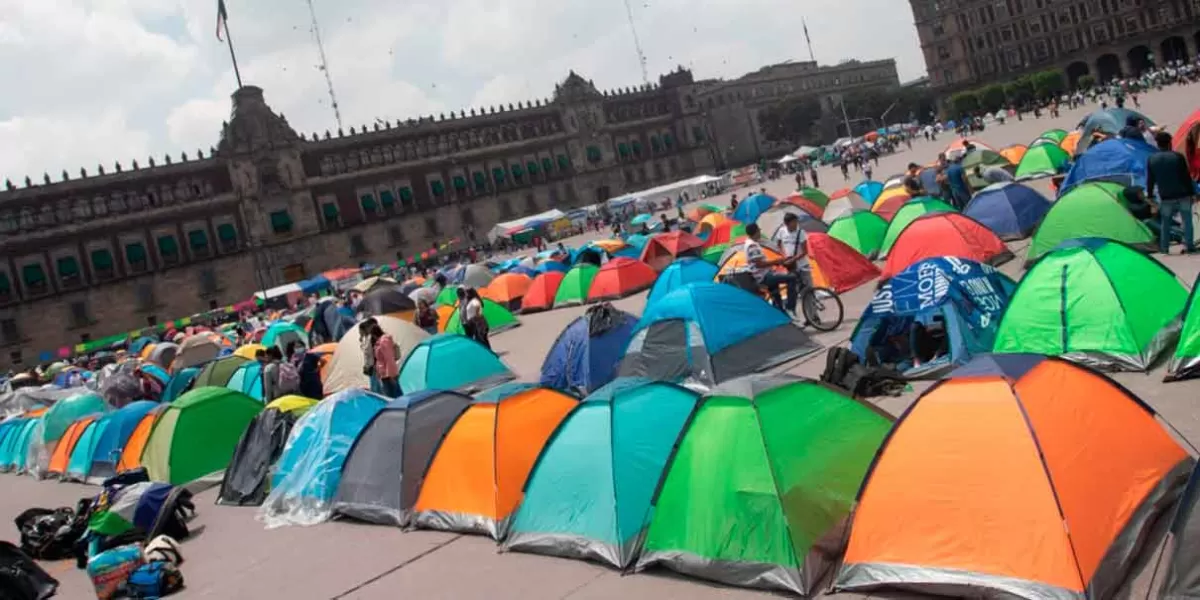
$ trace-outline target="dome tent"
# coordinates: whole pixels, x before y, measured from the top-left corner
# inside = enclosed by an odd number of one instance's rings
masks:
[[[1070,162],[1071,158],[1067,152],[1053,142],[1049,144],[1040,144],[1030,147],[1021,160],[1015,171],[1015,176],[1018,181],[1022,181],[1055,175],[1064,171]]]
[[[626,297],[650,287],[654,282],[658,274],[654,269],[642,262],[634,259],[622,257],[611,260],[598,270],[588,292],[587,301],[592,302],[614,300]]]
[[[1194,378],[1200,375],[1200,308],[1197,308],[1197,293],[1200,289],[1200,276],[1195,282],[1186,302],[1180,338],[1169,364],[1165,381],[1173,381]]]
[[[680,286],[696,282],[712,282],[717,275],[719,268],[714,264],[701,258],[689,257],[684,257],[673,262],[659,274],[646,299],[646,305],[652,304]]]
[[[839,294],[845,293],[879,277],[880,271],[870,260],[848,245],[826,234],[815,233],[809,234],[807,244],[809,264],[813,285],[834,290]]]
[[[585,303],[593,281],[599,269],[598,266],[585,263],[580,263],[573,267],[561,280],[556,292],[554,300],[554,308],[577,305]]]
[[[974,219],[990,229],[1003,240],[1013,240],[1027,238],[1037,227],[1051,207],[1051,203],[1039,193],[1031,188],[1017,183],[999,183],[987,187],[977,193],[964,209],[963,214]]]
[[[1113,598],[1158,515],[1177,497],[1194,462],[1144,402],[1101,374],[1062,360],[1035,354],[980,356],[922,395],[896,424],[878,453],[859,493],[843,560],[834,582],[834,591],[897,590],[950,596],[1026,598]]]
[[[883,278],[889,278],[912,265],[927,258],[948,257],[962,258],[986,264],[999,265],[1011,259],[1013,255],[999,238],[990,230],[976,221],[958,213],[937,212],[920,216],[905,228],[890,251],[882,272]]]
[[[225,472],[217,498],[217,504],[239,506],[256,506],[261,504],[269,492],[268,473],[280,457],[296,420],[317,404],[317,400],[290,395],[277,399],[266,405],[263,411],[252,420],[242,437]]]
[[[157,407],[157,403],[143,400],[131,403],[112,413],[108,414],[103,423],[98,423],[93,437],[83,448],[77,443],[66,475],[68,479],[93,483],[97,483],[117,474],[117,463],[122,450],[126,445],[138,423]],[[81,453],[76,459],[75,452]]]
[[[896,275],[880,287],[862,315],[850,338],[850,349],[868,364],[889,364],[909,378],[927,378],[940,376],[950,369],[991,350],[999,321],[1015,290],[1016,283],[993,267],[962,259],[947,257],[922,260]],[[901,346],[894,342],[898,338],[906,341]]]
[[[1179,332],[1179,321],[1189,293],[1169,269],[1154,259],[1118,242],[1094,238],[1067,241],[1037,261],[1020,282],[997,330],[993,351],[999,353],[1038,353],[1066,358],[1108,370],[1146,371]]]
[[[325,395],[330,395],[344,390],[358,388],[365,389],[369,387],[369,380],[363,373],[363,354],[359,343],[361,322],[349,330],[337,343],[337,348],[332,354],[323,383]],[[391,317],[374,317],[382,329],[393,338],[400,350],[398,360],[403,361],[409,352],[422,340],[428,337],[427,333],[410,322]]]
[[[495,333],[519,326],[520,322],[514,314],[503,306],[496,302],[485,298],[481,298],[483,307],[482,314],[489,327],[491,333]],[[437,311],[439,318],[439,330],[446,333],[465,334],[459,315],[459,309],[455,307],[440,307]]]
[[[704,385],[710,385],[775,366],[821,349],[782,312],[755,296],[735,286],[712,283],[692,283],[674,291],[646,309],[638,323],[619,369],[619,376],[637,376],[666,381],[691,380]]]
[[[879,251],[879,258],[885,258],[894,245],[905,228],[920,217],[927,214],[941,212],[953,213],[958,212],[955,208],[941,200],[932,198],[920,197],[906,203],[896,211],[895,215],[890,220]]]
[[[1095,182],[1081,185],[1060,197],[1049,209],[1034,234],[1027,254],[1026,267],[1063,242],[1080,238],[1105,238],[1128,244],[1140,250],[1149,252],[1157,249],[1157,236],[1149,227],[1135,218],[1127,209],[1122,185],[1108,182]]]
[[[535,277],[522,300],[521,313],[532,313],[551,309],[559,287],[565,276],[563,272],[552,271],[542,273]]]
[[[648,240],[640,255],[640,260],[656,271],[661,271],[674,260],[683,256],[695,256],[704,245],[704,241],[689,233],[681,231],[672,231],[651,236]]]
[[[541,368],[540,383],[550,388],[586,394],[592,392],[613,380],[616,376],[618,365],[631,338],[638,319],[606,303],[592,307],[583,315],[573,321],[564,328],[548,351]]]
[[[417,344],[401,365],[399,375],[400,388],[408,393],[431,389],[472,391],[486,388],[514,379],[515,375],[507,368],[496,354],[475,341],[460,334],[445,333],[429,337]]]
[[[868,402],[858,401],[820,383],[791,377],[754,375],[720,385],[701,400],[663,476],[656,494],[637,570],[658,564],[682,573],[727,584],[811,594],[837,558],[836,551],[857,492],[873,458],[891,426],[892,418]]]
[[[858,210],[839,217],[830,224],[828,234],[853,248],[869,259],[877,257],[889,226],[888,222],[876,214],[866,210]]]
[[[228,465],[244,430],[263,407],[262,403],[243,394],[223,388],[205,387],[188,392],[166,408],[156,422],[146,441],[141,460],[152,480],[177,485],[186,484],[224,470]]]

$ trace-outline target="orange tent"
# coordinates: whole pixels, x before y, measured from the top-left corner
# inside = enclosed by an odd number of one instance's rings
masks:
[[[999,151],[999,154],[1011,163],[1015,165],[1020,163],[1021,160],[1027,152],[1027,146],[1020,144],[1014,144]]]
[[[840,294],[852,290],[880,276],[880,270],[871,261],[847,244],[824,233],[808,233],[807,238],[808,259],[814,286],[831,289]]]
[[[981,355],[926,392],[895,425],[860,490],[843,563],[834,584],[839,591],[894,587],[946,596],[1042,598],[1110,598],[1120,585],[1142,541],[1159,514],[1180,492],[1194,461],[1157,419],[1153,409],[1103,375],[1067,361],[1038,355]]]
[[[966,149],[965,147],[967,143],[972,144],[976,150],[995,150],[990,146],[975,139],[965,138],[957,138],[942,151],[948,158],[953,159],[957,156],[965,153]]]
[[[552,306],[560,284],[566,275],[562,272],[549,271],[539,275],[533,279],[522,301],[522,312],[527,313],[549,310]]]
[[[322,344],[308,350],[308,354],[315,354],[319,356],[318,365],[321,381],[324,382],[326,377],[328,365],[330,364],[333,353],[336,351],[338,343],[334,342]]]
[[[712,213],[703,217],[698,223],[696,230],[698,235],[704,235],[715,230],[724,223],[731,221],[721,213]]]
[[[522,501],[525,482],[544,445],[560,423],[578,403],[576,399],[553,389],[515,384],[508,384],[479,395],[447,432],[426,472],[414,510],[414,523],[420,527],[487,534],[498,540],[504,536],[508,520]]]
[[[157,419],[168,405],[163,404],[147,413],[135,427],[120,455],[116,469],[118,473],[128,470],[137,468],[141,466],[141,456],[152,429]]]
[[[657,276],[657,272],[645,263],[626,257],[620,257],[611,260],[597,271],[588,293],[588,301],[600,301],[616,299],[625,297],[652,286]]]
[[[1065,151],[1072,156],[1075,156],[1076,152],[1077,146],[1082,136],[1082,131],[1076,130],[1069,133],[1060,143],[1060,147]]]
[[[688,219],[694,222],[699,222],[706,216],[715,212],[712,209],[705,206],[700,206],[690,210],[687,214]]]
[[[481,296],[501,304],[512,310],[517,309],[531,286],[533,279],[522,273],[506,273],[496,277],[484,288],[478,291]]]
[[[78,419],[69,426],[58,441],[52,454],[47,471],[47,475],[62,475],[66,472],[71,455],[77,442],[89,425],[96,419],[95,415]]]
[[[715,227],[708,236],[705,241],[705,247],[710,248],[717,245],[737,242],[740,238],[744,236],[744,225],[737,221],[731,220],[725,220]]]
[[[664,269],[679,256],[693,254],[704,246],[705,242],[699,238],[689,233],[680,231],[652,235],[648,240],[641,255],[641,260],[655,270],[660,272]]]

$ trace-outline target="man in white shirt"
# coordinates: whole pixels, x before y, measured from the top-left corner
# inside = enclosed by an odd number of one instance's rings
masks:
[[[781,310],[790,313],[795,311],[799,288],[799,279],[792,269],[796,262],[796,258],[786,257],[774,260],[767,259],[761,245],[761,231],[758,225],[753,223],[746,226],[746,240],[743,245],[743,250],[746,254],[749,271],[759,286],[765,288],[771,296],[773,304]],[[786,286],[788,291],[786,309],[779,290],[780,285]],[[786,267],[788,272],[778,272],[772,268],[778,266]]]
[[[811,286],[811,280],[807,258],[807,231],[800,228],[800,219],[795,213],[787,213],[784,218],[783,225],[775,234],[772,240],[780,249],[781,253],[787,258],[793,260],[793,266],[792,270],[796,275],[798,287],[805,289]],[[790,304],[795,305],[795,301],[789,298]]]

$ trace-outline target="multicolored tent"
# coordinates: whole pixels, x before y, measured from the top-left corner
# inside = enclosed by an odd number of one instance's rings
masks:
[[[913,199],[903,186],[886,190],[872,205],[870,210],[890,222],[896,213],[906,204]]]
[[[677,289],[646,308],[637,326],[619,370],[619,376],[636,376],[665,381],[689,380],[705,385],[711,385],[769,368],[819,350],[820,346],[814,342],[783,313],[761,299],[735,286],[715,283],[692,283]]]
[[[551,309],[558,290],[565,276],[564,272],[553,271],[542,273],[533,279],[522,301],[521,312],[526,313],[538,312]]]
[[[658,273],[645,263],[634,259],[623,257],[612,259],[597,271],[589,290],[587,298],[588,302],[594,302],[619,299],[646,289],[653,285]]]
[[[884,238],[889,226],[888,222],[881,217],[867,210],[857,210],[845,214],[831,222],[828,234],[851,247],[870,259],[874,259],[882,247]]]
[[[919,197],[908,202],[898,209],[889,222],[879,252],[879,258],[885,258],[901,234],[913,221],[926,214],[942,212],[958,212],[954,207],[939,199],[924,197]]]
[[[97,420],[104,415],[98,413],[80,418],[71,424],[57,441],[54,446],[45,470],[39,476],[63,478],[66,473],[70,459],[77,444],[92,427]]]
[[[646,305],[652,304],[680,286],[695,282],[706,282],[713,281],[718,272],[718,267],[710,261],[692,257],[685,257],[675,261],[660,273],[646,299]]]
[[[980,190],[965,207],[963,214],[974,219],[990,229],[1003,240],[1013,240],[1027,238],[1037,227],[1051,207],[1050,202],[1038,192],[1027,186],[1016,183],[997,183]]]
[[[511,380],[516,376],[507,368],[496,354],[475,341],[460,334],[442,333],[422,340],[409,354],[401,365],[399,378],[400,388],[408,394],[429,389],[454,390],[479,390]]]
[[[905,228],[890,251],[882,273],[882,278],[889,278],[921,260],[940,257],[956,257],[993,265],[1000,265],[1012,258],[1012,254],[1005,245],[994,233],[978,222],[961,214],[940,212],[920,216]]]
[[[976,176],[975,171],[977,167],[982,171],[989,168],[1000,168],[1011,173],[1014,166],[1007,158],[995,151],[987,149],[980,149],[965,155],[960,164],[965,171],[967,181],[972,188],[986,187],[987,181],[980,176]]]
[[[818,189],[809,187],[805,187],[787,196],[782,202],[802,210],[806,214],[816,219],[822,219],[825,207],[828,205],[830,199],[825,193]]]
[[[484,298],[482,300],[484,318],[487,323],[491,333],[503,331],[520,325],[520,321],[510,310],[491,300]],[[459,314],[459,308],[441,307],[437,311],[439,318],[439,331],[446,333],[465,334]]]
[[[387,398],[363,390],[355,389],[337,393],[319,402],[298,419],[291,431],[278,462],[272,472],[271,489],[259,510],[259,516],[270,528],[289,525],[313,525],[327,520],[332,513],[331,503],[338,488],[345,459],[365,426],[389,403]]]
[[[837,562],[835,547],[839,544],[857,492],[893,421],[879,409],[813,381],[777,376],[753,376],[721,385],[704,396],[680,441],[657,492],[637,569],[660,565],[688,575],[732,585],[785,591],[807,596],[814,591],[825,571]]]
[[[621,569],[631,566],[646,528],[652,500],[670,456],[699,398],[695,392],[675,385],[641,379],[618,379],[586,398],[563,421],[543,449],[526,482],[524,498],[513,519],[503,549],[596,561]]]
[[[1049,251],[1065,241],[1077,238],[1103,238],[1119,241],[1145,251],[1152,251],[1157,248],[1157,236],[1149,227],[1137,219],[1127,210],[1122,185],[1114,183],[1096,182],[1081,185],[1062,196],[1051,206],[1032,238],[1026,261],[1027,267]]]
[[[866,200],[855,191],[847,189],[842,189],[831,195],[830,201],[826,206],[823,213],[823,220],[828,223],[832,223],[835,220],[845,215],[853,212],[862,210],[869,211],[871,207],[871,203]]]
[[[472,398],[455,392],[436,390],[428,390],[404,396],[391,402],[363,428],[345,460],[336,494],[332,506],[334,514],[372,523],[400,526],[407,525],[420,491],[421,483],[439,445],[452,425],[472,403]]]
[[[291,395],[279,398],[266,405],[261,413],[255,416],[243,435],[225,472],[217,499],[217,504],[239,506],[259,506],[269,493],[269,471],[279,459],[296,420],[317,404],[317,400]]]
[[[412,523],[422,528],[485,534],[499,541],[505,536],[511,517],[520,504],[528,476],[545,444],[563,419],[579,404],[576,398],[551,389],[524,384],[508,384],[478,395],[446,433],[424,475],[417,500],[413,508]]]
[[[1185,305],[1185,309],[1180,337],[1168,367],[1164,381],[1174,381],[1194,378],[1200,375],[1200,308],[1197,308],[1197,293],[1200,289],[1200,278],[1195,282]]]
[[[717,245],[737,242],[745,236],[745,224],[738,221],[731,220],[727,220],[716,226],[705,238],[705,244],[707,249]]]
[[[556,292],[554,302],[554,308],[578,305],[586,302],[593,281],[599,270],[598,266],[582,263],[573,267],[564,277],[560,283]]]
[[[142,455],[153,428],[159,418],[169,405],[161,404],[155,407],[138,421],[120,453],[116,469],[117,473],[142,467]]]
[[[1004,148],[999,151],[999,154],[1008,160],[1012,164],[1019,164],[1025,154],[1028,150],[1028,146],[1021,144],[1014,144]]]
[[[618,365],[632,337],[637,321],[636,317],[604,303],[591,308],[564,328],[548,351],[541,367],[540,384],[547,387],[586,395],[607,384],[616,377]],[[698,262],[712,268],[708,263]]]
[[[263,407],[262,403],[238,392],[219,387],[205,387],[192,390],[167,407],[157,420],[146,442],[141,460],[152,480],[179,485],[185,484],[225,470],[245,429]]]
[[[1053,142],[1046,144],[1040,144],[1030,147],[1023,157],[1014,174],[1017,180],[1021,181],[1056,175],[1065,171],[1070,162],[1071,158],[1067,152]]]
[[[680,231],[672,231],[651,236],[644,247],[639,259],[656,271],[660,271],[677,258],[687,256],[696,256],[705,243],[703,240],[689,233]]]
[[[826,234],[812,233],[807,236],[808,259],[813,284],[818,287],[831,289],[840,294],[850,291],[880,276],[880,271],[870,260],[848,245]]]
[[[1110,598],[1123,583],[1141,544],[1158,515],[1176,498],[1195,462],[1158,420],[1154,410],[1107,377],[1068,362],[1035,354],[981,356],[923,394],[897,423],[878,454],[858,496],[845,554],[834,583],[837,591],[892,589],[947,596],[1037,598]]]
[[[999,321],[1015,290],[1016,283],[993,267],[962,259],[947,257],[922,260],[893,277],[880,287],[862,315],[850,339],[852,351],[868,364],[889,364],[908,378],[917,379],[941,376],[949,370],[991,350]]]
[[[114,412],[108,414],[94,424],[90,431],[91,438],[87,439],[81,438],[74,448],[66,474],[67,479],[92,483],[98,483],[117,474],[117,464],[122,452],[137,426],[145,417],[158,407],[157,403],[150,401],[135,401]]]
[[[1069,240],[1036,262],[1021,281],[1000,324],[994,347],[994,352],[1007,353],[1031,352],[1063,357],[1104,369],[1147,371],[1158,356],[1177,336],[1188,292],[1169,269],[1154,259],[1118,242],[1095,238]]]

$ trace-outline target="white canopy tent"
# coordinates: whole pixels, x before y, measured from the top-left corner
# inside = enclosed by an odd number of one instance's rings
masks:
[[[538,221],[552,222],[565,217],[565,213],[557,209],[552,209],[539,214],[525,217],[511,221],[497,224],[488,233],[489,240],[494,241],[505,235],[511,230],[523,228],[529,224]]]
[[[289,283],[263,291],[258,291],[254,293],[254,297],[265,300],[283,296],[292,293],[304,293],[297,283]]]
[[[608,205],[613,208],[627,205],[630,201],[647,200],[656,201],[664,197],[669,197],[673,200],[680,195],[685,193],[693,200],[700,197],[700,192],[710,185],[721,182],[721,178],[709,175],[702,175],[672,183],[628,194],[608,200]]]

